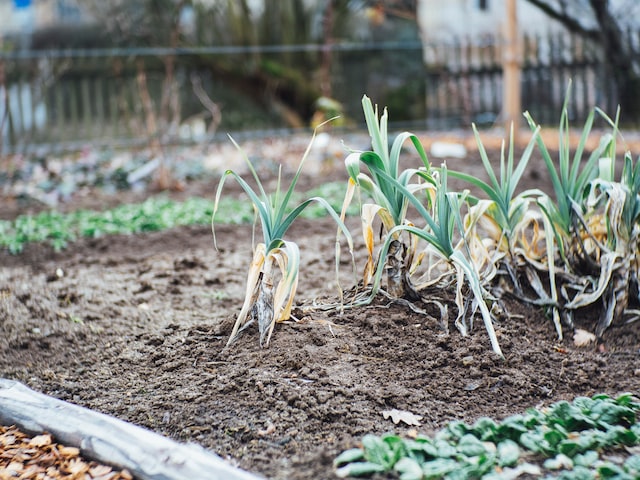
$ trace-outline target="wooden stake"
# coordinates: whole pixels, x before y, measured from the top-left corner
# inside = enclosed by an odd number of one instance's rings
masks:
[[[506,0],[506,23],[504,31],[503,66],[503,118],[505,130],[505,136],[509,134],[512,123],[517,133],[522,116],[521,95],[521,50],[519,46],[516,0]]]

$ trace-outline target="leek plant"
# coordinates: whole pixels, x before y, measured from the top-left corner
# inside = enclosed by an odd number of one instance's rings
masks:
[[[217,188],[212,219],[212,229],[215,244],[215,221],[225,180],[230,177],[236,180],[246,194],[253,205],[262,230],[263,241],[254,246],[252,259],[249,268],[244,302],[235,323],[227,345],[233,343],[244,328],[257,321],[259,333],[259,342],[261,346],[268,346],[276,322],[289,320],[298,283],[300,264],[300,253],[298,245],[293,241],[284,239],[287,231],[294,221],[307,207],[315,202],[323,207],[336,222],[346,238],[351,252],[353,248],[351,236],[348,230],[333,208],[324,198],[314,197],[307,199],[292,208],[290,204],[295,187],[316,135],[316,129],[288,188],[284,191],[281,187],[281,171],[279,172],[277,186],[272,195],[266,192],[255,168],[249,159],[245,156],[245,160],[256,184],[256,189],[252,188],[242,177],[232,170],[225,171],[221,177]],[[240,149],[236,142],[231,139],[235,146]]]
[[[557,298],[553,257],[555,253],[555,243],[550,222],[537,207],[541,198],[548,199],[547,195],[538,189],[532,189],[515,194],[519,182],[528,164],[535,144],[539,139],[540,126],[534,126],[532,137],[516,165],[514,154],[514,132],[511,128],[509,149],[506,159],[504,141],[501,148],[499,172],[496,174],[474,124],[473,129],[483,166],[489,178],[487,182],[465,173],[452,171],[451,176],[464,180],[482,191],[489,198],[481,199],[470,196],[469,212],[465,217],[465,238],[470,246],[471,258],[482,276],[483,283],[491,282],[497,273],[507,274],[515,296],[523,300],[546,308],[550,311],[558,336],[563,337]],[[531,298],[525,294],[520,278],[522,272],[539,299]],[[537,270],[546,270],[551,288],[548,294]],[[549,255],[552,260],[547,262]]]
[[[620,255],[620,259],[614,270],[611,283],[605,299],[605,313],[600,319],[596,329],[596,335],[600,336],[614,321],[621,319],[629,304],[629,294],[634,291],[637,299],[639,289],[638,280],[640,268],[639,258],[640,244],[640,159],[633,160],[631,155],[628,151],[625,155],[621,182],[617,186],[618,195],[609,195],[611,203],[607,209],[608,215],[608,222],[612,235],[611,248]],[[618,197],[618,204],[613,204]]]
[[[418,138],[409,132],[404,132],[397,136],[389,149],[387,126],[388,114],[385,108],[380,118],[377,106],[374,108],[370,99],[365,95],[362,100],[363,109],[372,145],[372,151],[360,152],[352,152],[345,160],[346,168],[350,178],[343,210],[351,203],[355,188],[367,195],[374,201],[361,205],[362,231],[368,255],[363,275],[363,282],[366,287],[376,275],[374,256],[375,244],[373,226],[376,217],[380,219],[384,234],[390,238],[390,245],[381,268],[386,269],[387,291],[392,297],[415,299],[420,298],[408,278],[415,254],[416,242],[410,233],[403,236],[404,230],[394,228],[399,226],[412,224],[407,217],[409,202],[403,190],[414,192],[421,190],[431,190],[435,185],[426,153]],[[421,167],[401,170],[399,164],[402,148],[407,140],[411,141],[422,163]],[[365,166],[365,171],[361,171],[361,166]]]
[[[350,179],[343,209],[351,203],[355,188],[368,195],[372,201],[361,205],[362,229],[368,256],[363,276],[364,286],[371,284],[370,292],[358,298],[355,305],[370,302],[382,288],[382,276],[386,277],[386,293],[394,299],[432,301],[423,294],[427,288],[446,279],[455,278],[458,313],[455,324],[464,335],[470,330],[465,318],[467,312],[463,292],[465,280],[473,293],[476,307],[480,309],[494,352],[502,356],[492,323],[491,315],[484,298],[485,293],[476,268],[471,260],[466,242],[455,244],[455,226],[462,232],[461,206],[468,192],[459,193],[447,191],[447,169],[442,168],[439,177],[432,169],[422,145],[415,135],[405,132],[397,136],[389,149],[387,128],[388,116],[386,108],[380,117],[368,97],[364,96],[362,102],[365,117],[372,143],[372,151],[350,153],[345,160]],[[444,272],[435,279],[419,277],[415,282],[412,278],[424,258],[435,259],[436,264],[445,264]],[[399,162],[403,146],[407,139],[411,141],[422,163],[419,168],[400,169]],[[374,260],[375,246],[373,224],[376,217],[380,219],[382,227],[378,259]],[[418,250],[420,242],[425,242],[428,246],[422,251]]]
[[[595,273],[597,267],[586,252],[584,227],[588,224],[587,218],[590,214],[586,204],[586,194],[591,183],[598,175],[598,163],[612,140],[610,135],[603,136],[597,148],[584,160],[585,147],[593,126],[595,110],[590,111],[583,127],[578,143],[572,157],[569,135],[569,117],[568,112],[569,90],[562,108],[558,130],[559,142],[557,166],[542,139],[538,137],[537,144],[550,177],[554,192],[555,200],[546,193],[541,193],[535,202],[543,213],[544,230],[547,241],[547,256],[532,269],[526,270],[526,276],[531,287],[547,306],[548,311],[551,315],[559,338],[564,336],[562,324],[573,329],[573,310],[577,305],[567,298],[571,291],[584,290],[584,286],[580,287],[581,280]],[[526,111],[525,117],[532,130],[540,128]],[[549,293],[542,283],[540,272],[549,279]],[[561,275],[563,284],[558,285],[558,275]]]
[[[621,319],[629,303],[630,288],[637,288],[638,221],[640,217],[640,169],[628,152],[625,156],[621,181],[615,181],[616,138],[619,134],[618,127],[619,112],[614,122],[603,113],[599,112],[612,127],[614,132],[602,135],[599,145],[583,163],[582,159],[587,138],[591,130],[596,109],[589,114],[572,161],[569,152],[567,106],[566,100],[561,117],[559,161],[557,170],[542,140],[538,144],[551,178],[556,198],[555,204],[549,196],[541,196],[538,202],[545,215],[547,230],[552,231],[557,245],[559,258],[548,254],[545,270],[549,275],[551,294],[567,326],[573,327],[573,311],[599,302],[603,305],[595,333],[599,338],[614,321]],[[535,124],[529,115],[525,114],[530,126],[534,128]]]
[[[441,174],[437,182],[431,210],[424,206],[424,201],[408,188],[383,172],[374,168],[382,179],[396,188],[415,210],[419,219],[426,224],[421,228],[409,223],[393,226],[382,246],[371,295],[375,295],[380,284],[379,279],[382,274],[387,253],[392,246],[396,233],[405,232],[427,243],[427,251],[446,263],[449,268],[440,278],[447,276],[455,278],[456,286],[456,303],[459,312],[454,324],[463,335],[467,334],[470,328],[465,320],[467,312],[463,295],[465,280],[472,293],[476,307],[480,310],[493,350],[498,356],[503,357],[493,326],[491,313],[485,299],[485,292],[476,267],[470,257],[470,253],[464,238],[459,242],[455,242],[455,227],[462,233],[463,227],[461,215],[461,208],[468,192],[448,192],[447,181],[447,169],[445,165],[440,170]],[[434,283],[428,282],[416,288],[418,294]]]
[[[541,197],[539,204],[552,223],[560,255],[570,268],[579,271],[588,259],[582,243],[584,235],[579,234],[586,223],[585,215],[586,211],[585,201],[589,183],[598,176],[598,163],[614,138],[610,135],[603,136],[599,145],[584,162],[585,146],[593,125],[595,110],[591,111],[584,125],[580,139],[572,159],[570,149],[568,111],[568,93],[562,110],[559,128],[559,147],[557,167],[542,139],[538,137],[537,144],[551,178],[555,196],[555,202],[545,195]],[[539,128],[527,111],[525,117],[531,129],[535,130]]]
[[[620,181],[614,181],[615,167],[615,148],[611,148],[608,156],[600,160],[600,176],[591,183],[587,203],[590,213],[590,221],[585,228],[589,235],[588,242],[592,259],[600,262],[600,275],[592,283],[596,285],[592,290],[575,296],[569,306],[575,308],[587,305],[601,298],[603,306],[595,332],[599,338],[611,324],[622,319],[629,304],[630,291],[638,292],[638,250],[640,246],[640,161],[634,162],[630,152],[625,152]],[[618,119],[614,122],[603,114],[605,118],[614,127],[614,133],[618,134]]]
[[[488,198],[482,199],[469,195],[469,213],[464,217],[465,237],[472,249],[472,258],[479,271],[487,271],[484,277],[488,282],[494,277],[500,264],[504,265],[514,284],[518,286],[517,269],[523,259],[537,259],[542,255],[539,250],[538,219],[532,207],[536,196],[542,193],[537,190],[529,190],[516,195],[517,186],[529,162],[538,135],[539,127],[534,130],[532,137],[516,165],[514,157],[514,131],[512,126],[510,136],[508,153],[505,158],[505,145],[504,140],[501,148],[499,172],[495,172],[476,127],[472,125],[474,134],[483,166],[489,178],[488,182],[463,172],[449,171],[451,176],[465,181],[483,192]]]

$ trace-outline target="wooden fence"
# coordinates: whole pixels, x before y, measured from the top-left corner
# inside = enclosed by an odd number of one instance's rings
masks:
[[[231,49],[200,48],[183,50],[151,49],[24,52],[19,54],[0,54],[0,153],[76,149],[88,144],[99,145],[143,144],[151,139],[164,143],[210,140],[215,114],[206,104],[207,97],[222,107],[220,132],[261,130],[287,127],[280,116],[273,114],[274,104],[266,105],[242,95],[242,90],[208,67],[207,57],[224,56],[232,61],[245,59],[247,52]],[[471,121],[482,126],[499,121],[502,103],[502,51],[500,42],[488,36],[480,40],[459,40],[444,44],[335,45],[331,76],[333,96],[344,105],[346,117],[362,122],[360,98],[366,92],[377,104],[389,106],[391,121],[400,120],[413,129],[469,128]],[[522,106],[540,123],[557,124],[568,83],[572,79],[571,121],[581,122],[595,105],[612,114],[616,113],[616,93],[605,74],[598,46],[573,35],[525,37],[522,42]],[[287,55],[291,64],[296,64],[295,56],[321,55],[322,46],[301,45],[281,51],[254,49],[248,54]],[[166,68],[171,58],[171,69]]]
[[[529,111],[535,120],[544,124],[557,124],[570,81],[572,85],[569,107],[571,121],[582,122],[595,105],[612,115],[617,107],[617,95],[612,82],[607,80],[599,46],[576,35],[556,34],[546,36],[527,36],[523,38],[520,47],[522,63],[521,89],[523,110]],[[426,85],[427,125],[434,128],[449,128],[474,122],[480,125],[486,125],[499,121],[502,105],[502,47],[499,41],[491,36],[482,41],[458,40],[447,44],[431,45],[426,47],[427,80]],[[634,122],[639,119],[628,119]]]
[[[157,141],[163,144],[196,141],[211,140],[212,124],[220,120],[219,137],[227,132],[286,131],[292,126],[286,122],[285,105],[274,100],[273,89],[280,88],[276,82],[265,80],[262,91],[254,85],[263,80],[261,72],[248,65],[246,81],[226,74],[230,62],[251,64],[253,55],[260,55],[266,68],[278,68],[282,65],[306,65],[315,56],[319,66],[322,47],[317,44],[279,47],[197,48],[180,50],[162,49],[137,49],[29,52],[13,55],[0,55],[0,153],[76,149],[88,144],[127,145]],[[346,118],[357,119],[362,117],[360,101],[364,92],[396,111],[396,120],[424,119],[424,69],[420,45],[416,42],[412,44],[389,44],[369,46],[345,45],[334,50],[331,81],[335,97],[344,105]],[[314,78],[313,72],[303,72],[309,83]],[[416,104],[411,108],[404,108],[407,98]],[[220,107],[218,120],[211,107]]]

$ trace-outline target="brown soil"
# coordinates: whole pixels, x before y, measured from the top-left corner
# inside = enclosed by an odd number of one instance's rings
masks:
[[[364,433],[405,432],[410,428],[383,418],[382,412],[393,408],[423,416],[421,431],[434,431],[455,418],[471,422],[484,415],[498,418],[579,395],[639,393],[640,321],[608,330],[600,347],[576,348],[569,338],[559,343],[551,322],[540,310],[507,300],[508,315],[495,325],[506,360],[494,356],[480,318],[469,337],[462,337],[451,324],[449,334],[442,333],[436,322],[399,305],[382,303],[343,312],[316,312],[277,326],[269,348],[259,349],[256,330],[251,326],[230,349],[223,349],[243,298],[246,269],[250,260],[251,226],[221,226],[217,231],[220,252],[215,252],[209,227],[191,227],[156,233],[83,240],[59,254],[42,245],[29,246],[21,256],[0,255],[0,376],[21,381],[38,391],[124,419],[179,440],[197,442],[243,468],[273,479],[334,479],[332,461],[342,450],[356,446]],[[298,300],[336,296],[333,261],[335,227],[327,220],[300,220],[289,235],[300,243],[303,262]],[[525,183],[544,189],[543,169],[532,167]],[[478,159],[463,162],[473,172]],[[187,191],[202,191],[202,185],[187,186]],[[592,328],[587,319],[577,319],[581,326]]]

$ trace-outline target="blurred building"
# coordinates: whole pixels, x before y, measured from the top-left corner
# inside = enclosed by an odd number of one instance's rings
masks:
[[[424,42],[438,43],[451,41],[455,38],[473,38],[477,40],[484,38],[499,36],[504,28],[505,16],[505,0],[418,0],[417,16]],[[550,20],[548,16],[525,0],[517,0],[517,4],[520,32],[530,34],[546,34],[562,28],[558,23]]]
[[[0,0],[0,18],[4,19],[0,23],[0,39],[17,39],[27,47],[31,36],[35,31],[58,28],[80,27],[91,23],[92,19],[87,8],[83,6],[81,0]]]
[[[445,42],[457,37],[462,37],[478,39],[491,36],[501,36],[504,27],[505,15],[505,0],[417,0],[417,15],[424,42]],[[564,27],[526,0],[516,0],[518,16],[518,28],[521,34],[532,35],[546,35],[564,31]],[[606,7],[622,28],[640,27],[640,0],[609,0]],[[567,6],[567,13],[587,28],[597,28],[597,23],[593,17],[593,8],[585,1],[576,0]]]

